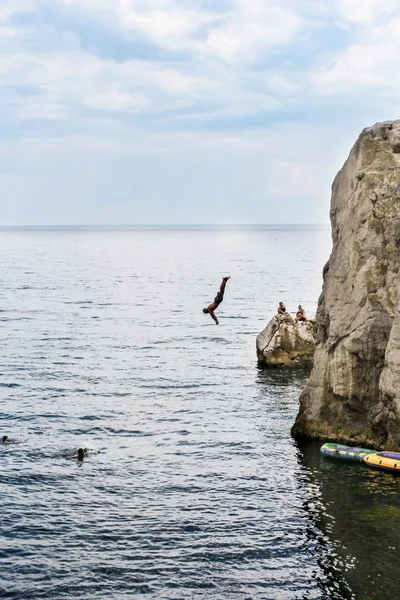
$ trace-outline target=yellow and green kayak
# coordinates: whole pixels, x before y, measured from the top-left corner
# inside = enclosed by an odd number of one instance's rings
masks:
[[[377,452],[364,457],[364,461],[368,466],[379,469],[391,472],[395,472],[400,473],[400,453],[390,452]]]
[[[340,444],[330,443],[325,443],[320,449],[321,453],[325,456],[332,458],[342,459],[348,461],[355,461],[362,462],[366,456],[373,454],[376,451],[368,449],[359,447],[352,447]]]

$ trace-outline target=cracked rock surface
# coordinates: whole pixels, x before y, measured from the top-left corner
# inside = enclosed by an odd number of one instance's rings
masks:
[[[300,410],[292,430],[294,435],[319,439],[327,439],[400,450],[400,323],[399,300],[400,232],[400,121],[383,122],[363,130],[343,167],[335,178],[332,189],[331,216],[333,247],[330,258],[324,269],[324,281],[316,317],[316,349],[311,377],[300,398]]]
[[[302,323],[296,323],[290,315],[275,315],[263,331],[258,335],[256,344],[258,360],[272,367],[311,367],[313,362],[313,358],[315,347],[315,320],[312,319]]]

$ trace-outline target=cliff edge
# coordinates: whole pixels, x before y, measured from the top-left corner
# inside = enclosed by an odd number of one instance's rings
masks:
[[[400,120],[377,124],[362,131],[347,160],[335,179],[332,187],[331,216],[333,247],[330,258],[324,269],[324,281],[316,317],[316,350],[310,379],[300,397],[300,409],[292,432],[295,436],[336,440],[400,450],[400,314],[399,310],[400,224]]]

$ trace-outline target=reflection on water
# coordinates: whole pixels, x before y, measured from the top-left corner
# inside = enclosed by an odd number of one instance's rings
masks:
[[[329,536],[323,525],[327,517],[327,513],[318,484],[315,480],[312,466],[308,465],[303,458],[302,448],[298,448],[297,442],[293,441],[296,450],[295,456],[300,468],[295,470],[298,488],[301,489],[301,498],[293,500],[304,516],[299,530],[300,546],[301,552],[316,561],[316,567],[312,572],[309,584],[316,585],[319,591],[319,600],[356,600],[343,574],[347,565],[351,563],[351,557],[347,556],[347,563],[343,562],[333,547]],[[274,421],[288,419],[288,424],[293,422],[293,403],[297,402],[299,392],[304,386],[309,376],[309,372],[301,370],[272,369],[259,364],[258,371],[258,384],[263,392],[269,399],[266,409],[268,413],[268,420]],[[309,598],[310,591],[297,598]],[[282,429],[281,423],[278,430]]]
[[[311,443],[299,443],[299,461],[307,470],[310,483],[314,490],[318,508],[311,516],[314,523],[333,545],[338,558],[338,564],[357,600],[377,599],[382,600],[392,600],[400,596],[400,588],[397,573],[400,544],[400,478],[392,475],[372,470],[363,464],[342,462],[321,456],[319,450],[321,444]]]

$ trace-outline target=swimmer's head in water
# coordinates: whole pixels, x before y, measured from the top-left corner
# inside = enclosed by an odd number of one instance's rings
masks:
[[[203,312],[204,314],[208,314],[209,313],[208,308],[203,308]]]
[[[83,448],[79,448],[78,451],[78,458],[84,458],[84,456],[85,452]]]
[[[4,435],[6,436],[3,436],[2,441],[4,443],[9,442],[8,436]]]

